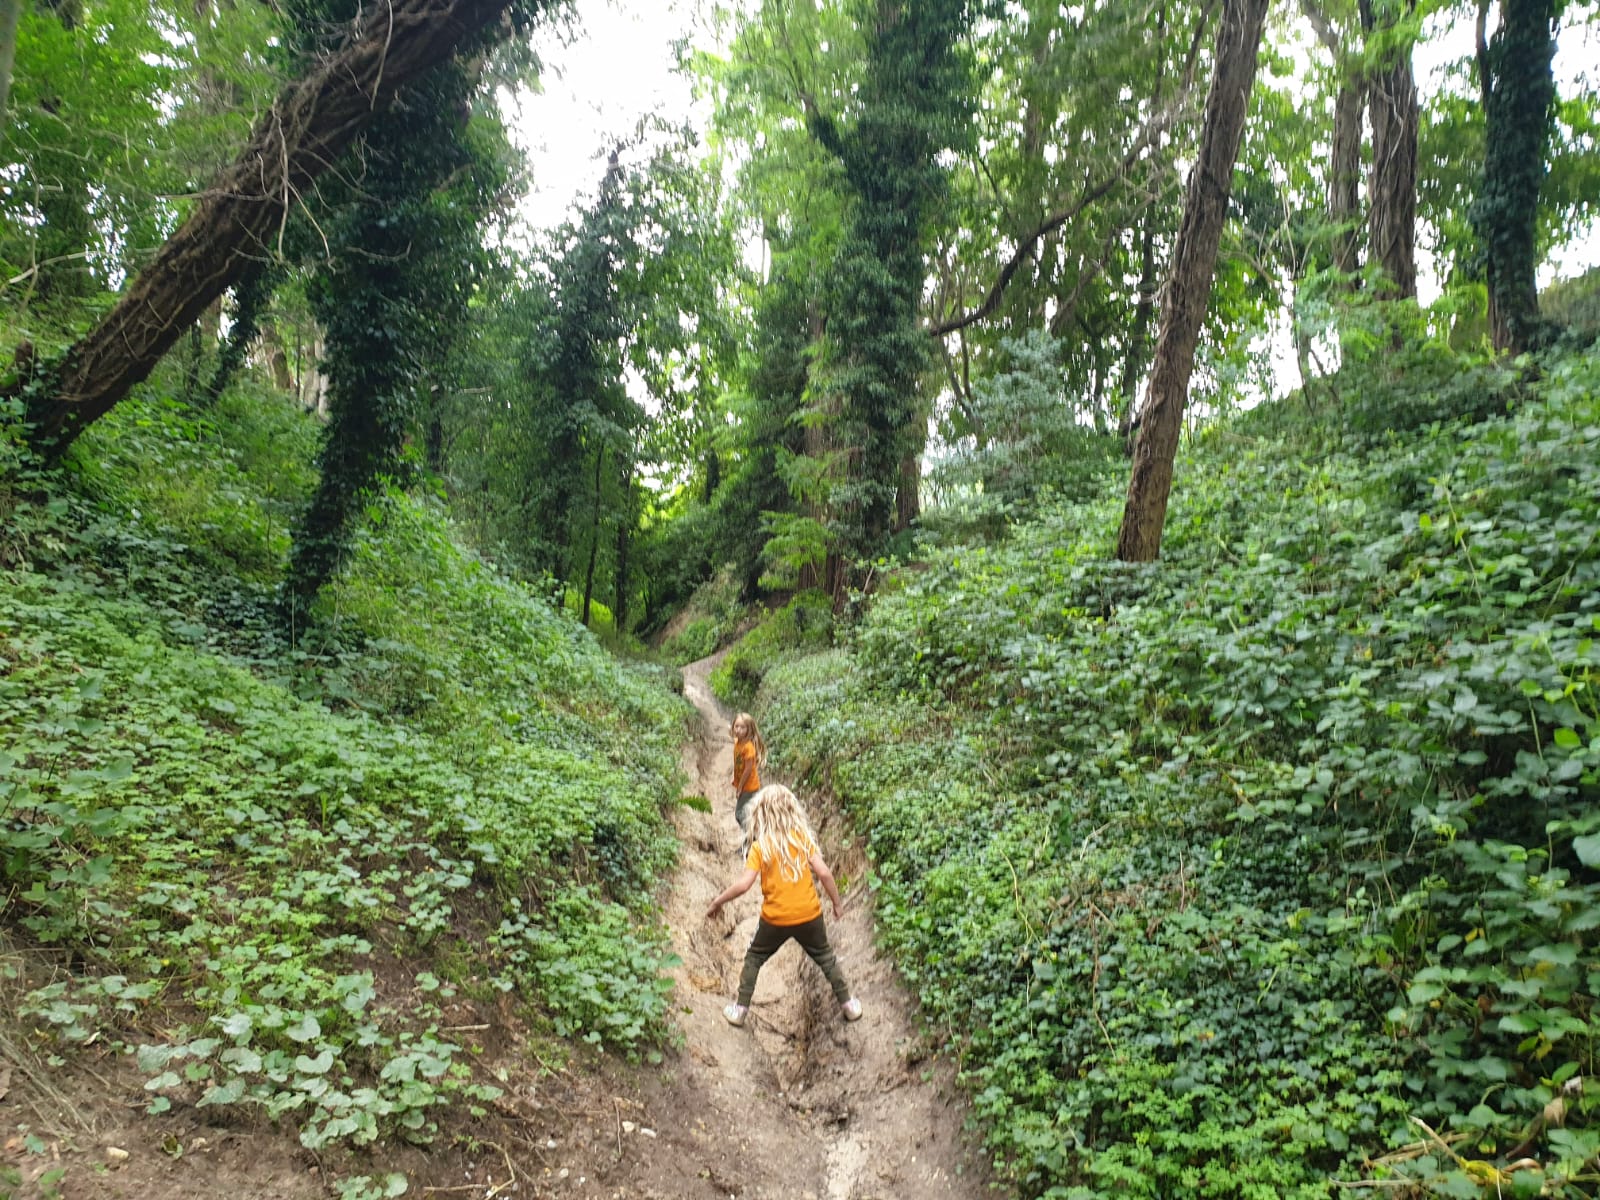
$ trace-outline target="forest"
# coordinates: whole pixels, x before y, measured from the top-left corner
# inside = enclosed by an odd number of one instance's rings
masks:
[[[591,183],[554,226],[529,230],[518,208],[537,180],[515,112],[536,124],[553,59],[610,0],[0,0],[0,1197],[784,1196],[1167,1200],[1600,1196],[1600,4],[1551,0],[682,0],[685,36],[665,48],[695,107],[642,113],[587,150]],[[721,726],[749,711],[772,748],[766,773],[803,797],[849,900],[844,959],[867,980],[867,1020],[838,1030],[799,964],[755,1035],[699,1019],[727,998],[744,942],[689,917],[699,887],[739,865]]]

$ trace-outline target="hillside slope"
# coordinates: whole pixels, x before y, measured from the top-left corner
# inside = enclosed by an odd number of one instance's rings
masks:
[[[1396,376],[1318,413],[1282,403],[1206,428],[1180,462],[1161,563],[1139,568],[1110,561],[1122,481],[1091,503],[1053,505],[1001,545],[948,548],[884,588],[846,647],[767,672],[757,710],[784,767],[837,792],[866,834],[878,874],[880,927],[930,1021],[956,1048],[994,1149],[1026,1197],[1323,1197],[1338,1179],[1357,1195],[1594,1195],[1600,1130],[1591,1120],[1600,979],[1600,714],[1595,690],[1600,659],[1600,360],[1592,353],[1551,361],[1541,382],[1443,362],[1433,378]]]
[[[315,425],[271,393],[232,395],[208,415],[150,393],[94,428],[68,472],[21,476],[0,498],[0,949],[4,1049],[17,1065],[6,1100],[9,1178],[54,1187],[76,1130],[61,1090],[122,1106],[131,1092],[155,1119],[142,1139],[159,1164],[162,1123],[182,1115],[246,1129],[270,1117],[323,1156],[345,1196],[393,1194],[396,1165],[431,1170],[405,1148],[450,1140],[475,1115],[512,1104],[511,1087],[592,1043],[643,1054],[667,1032],[664,937],[655,894],[677,848],[664,812],[680,795],[678,756],[689,710],[662,674],[624,667],[569,617],[458,547],[438,507],[396,492],[382,498],[312,633],[280,629],[273,598],[290,520],[309,488]]]

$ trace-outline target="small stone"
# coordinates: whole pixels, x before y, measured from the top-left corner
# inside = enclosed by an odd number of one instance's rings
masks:
[[[565,1180],[569,1175],[569,1169],[564,1167],[558,1171],[557,1176],[558,1179]]]
[[[622,1121],[621,1126],[623,1132],[632,1134],[635,1130],[637,1125],[630,1121]]]
[[[111,1146],[106,1149],[106,1158],[108,1163],[114,1167],[119,1167],[125,1164],[130,1156],[128,1151],[119,1147]]]
[[[653,1139],[658,1136],[655,1130],[646,1127],[639,1130],[640,1134]]]
[[[555,1139],[551,1138],[546,1141],[546,1149],[557,1149],[557,1143]]]

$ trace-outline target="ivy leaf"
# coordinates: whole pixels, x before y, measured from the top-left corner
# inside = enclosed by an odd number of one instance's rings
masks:
[[[1591,867],[1600,866],[1600,834],[1592,834],[1587,836],[1576,838],[1572,844],[1574,851],[1583,865]]]

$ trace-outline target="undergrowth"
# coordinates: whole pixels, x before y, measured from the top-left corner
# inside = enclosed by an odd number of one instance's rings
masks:
[[[518,1010],[531,1030],[644,1054],[666,1033],[665,942],[653,898],[677,851],[662,810],[679,792],[677,756],[686,710],[659,675],[621,665],[568,616],[460,549],[436,505],[394,491],[379,499],[312,631],[281,631],[275,601],[290,520],[310,489],[314,424],[270,393],[235,397],[200,415],[150,389],[95,426],[69,470],[39,475],[11,454],[0,554],[0,863],[9,974],[26,991],[20,1013],[59,1056],[91,1043],[120,1047],[144,1074],[148,1108],[244,1106],[293,1123],[307,1147],[431,1137],[447,1107],[488,1105],[502,1083],[477,1063],[481,1046],[449,1030],[465,1006]]]
[[[1331,1192],[1391,1196],[1596,1195],[1600,929],[1600,650],[1600,358],[1551,361],[1536,384],[1496,369],[1436,370],[1425,384],[1400,378],[1317,415],[1279,404],[1207,428],[1181,456],[1160,564],[1133,567],[1111,561],[1121,488],[1082,503],[1057,503],[999,545],[947,549],[879,598],[844,649],[777,666],[764,676],[759,712],[784,769],[838,792],[871,840],[880,929],[928,1018],[954,1046],[997,1159],[1025,1197],[1318,1198]]]

